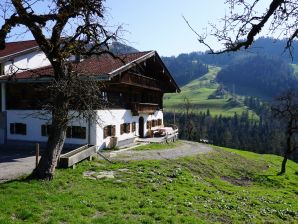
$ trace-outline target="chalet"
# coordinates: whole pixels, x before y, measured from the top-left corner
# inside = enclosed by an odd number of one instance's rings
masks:
[[[181,92],[179,88],[156,51],[149,51],[126,54],[120,56],[120,60],[107,55],[78,61],[82,74],[91,76],[105,83],[106,88],[102,93],[106,100],[111,102],[106,110],[95,110],[102,121],[101,124],[92,121],[74,120],[70,122],[67,133],[66,144],[91,144],[102,148],[111,146],[111,141],[116,139],[119,145],[132,141],[137,137],[146,137],[150,130],[163,126],[163,93]],[[1,77],[0,75],[1,90],[0,142],[4,143],[8,141],[47,142],[48,129],[50,122],[32,115],[41,110],[36,103],[38,94],[35,87],[49,81],[50,77],[44,74],[50,74],[52,68],[44,53],[40,50],[35,41],[8,42],[6,48],[0,52]]]

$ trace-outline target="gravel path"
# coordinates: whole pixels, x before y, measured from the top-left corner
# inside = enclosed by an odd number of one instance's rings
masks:
[[[136,160],[152,160],[171,159],[175,159],[180,157],[184,157],[198,154],[207,153],[213,150],[212,147],[208,146],[208,145],[195,142],[186,141],[182,141],[182,144],[180,144],[176,147],[171,149],[155,150],[150,150],[138,151],[130,150],[119,152],[113,152],[107,155],[111,160],[119,160],[123,161]]]
[[[31,173],[35,166],[35,145],[33,144],[15,143],[8,143],[4,145],[0,145],[0,182],[3,182],[8,180],[15,179],[23,175],[25,175]]]
[[[28,174],[34,169],[35,165],[35,160],[34,151],[32,146],[28,149],[24,150],[24,146],[20,145],[14,146],[16,145],[7,145],[2,148],[0,146],[0,183],[9,180],[15,179],[23,175]],[[182,144],[180,144],[175,148],[171,149],[157,150],[153,150],[135,151],[131,149],[126,151],[105,153],[104,154],[112,160],[119,160],[123,161],[136,160],[151,160],[172,159],[199,154],[202,153],[207,153],[213,150],[210,146],[194,142],[182,141]]]
[[[31,156],[29,157],[21,158],[17,159],[13,159],[15,160],[11,162],[1,162],[0,165],[0,183],[3,182],[10,180],[15,179],[23,175],[25,175],[31,173],[35,167],[35,156]]]

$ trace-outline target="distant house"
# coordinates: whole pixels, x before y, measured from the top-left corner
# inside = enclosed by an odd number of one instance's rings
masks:
[[[102,121],[101,125],[91,121],[75,120],[70,122],[67,133],[66,144],[91,144],[102,148],[110,146],[111,137],[116,137],[119,145],[132,141],[137,137],[145,137],[150,129],[154,129],[163,125],[163,93],[181,92],[179,88],[157,53],[152,51],[127,54],[120,56],[122,60],[116,59],[108,55],[82,60],[78,64],[79,71],[83,75],[93,76],[96,80],[105,82],[106,88],[102,91],[102,95],[109,102],[109,109],[96,111]],[[43,119],[31,115],[40,110],[37,101],[40,97],[35,88],[50,80],[52,68],[44,53],[40,50],[35,41],[24,41],[7,43],[6,48],[0,52],[1,77],[0,75],[1,92],[0,141],[3,143],[7,141],[47,142],[49,122]]]

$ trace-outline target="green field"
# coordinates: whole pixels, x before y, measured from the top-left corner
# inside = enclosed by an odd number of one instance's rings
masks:
[[[57,170],[54,181],[32,181],[20,180],[0,184],[0,223],[105,223],[109,224],[134,223],[288,223],[298,223],[298,164],[289,160],[287,174],[283,176],[277,176],[282,158],[277,156],[269,155],[262,155],[230,149],[216,148],[214,152],[176,160],[117,162],[113,164],[101,161],[83,162],[78,165],[76,169]],[[108,178],[100,179],[95,177],[102,171],[113,172],[115,178]],[[86,171],[94,172],[91,179],[83,176]]]
[[[237,107],[229,105],[229,100],[232,98],[231,94],[226,94],[223,99],[208,99],[208,96],[215,92],[219,84],[215,80],[217,74],[221,69],[218,67],[209,67],[209,72],[205,75],[189,83],[181,88],[181,94],[166,94],[164,98],[164,108],[165,112],[173,112],[175,107],[175,112],[182,113],[184,112],[184,98],[187,97],[191,103],[195,113],[202,112],[206,112],[209,108],[211,115],[234,116],[235,113],[240,114],[245,111],[248,111],[253,119],[257,119],[259,117],[252,111],[248,110],[248,108],[241,103]],[[238,96],[239,101],[242,102],[243,101],[243,97]]]

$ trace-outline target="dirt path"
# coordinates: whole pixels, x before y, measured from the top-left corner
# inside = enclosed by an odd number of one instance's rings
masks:
[[[119,160],[123,161],[136,160],[151,160],[172,159],[176,159],[176,158],[189,156],[203,153],[207,153],[213,150],[212,147],[208,146],[208,145],[195,142],[186,141],[182,141],[182,144],[180,144],[176,147],[171,149],[155,150],[150,150],[138,151],[130,150],[119,152],[113,152],[109,154],[105,154],[110,157],[111,160]]]
[[[35,156],[32,156],[28,157],[16,159],[14,161],[10,162],[1,162],[0,165],[0,183],[3,182],[10,180],[15,179],[23,175],[26,175],[32,172],[35,166]]]
[[[0,182],[5,182],[5,181],[18,178],[20,176],[28,174],[34,169],[35,165],[35,146],[34,144],[12,143],[8,143],[4,145],[0,145]]]
[[[207,153],[213,150],[210,146],[194,142],[182,141],[182,144],[180,144],[175,148],[171,149],[157,150],[153,150],[135,151],[131,149],[126,151],[106,153],[104,154],[112,160],[128,161],[131,160],[151,160],[172,159],[199,154],[202,153]],[[30,149],[24,150],[23,146],[6,146],[0,150],[0,183],[9,180],[17,178],[22,175],[29,174],[34,169],[35,163],[34,151]]]

